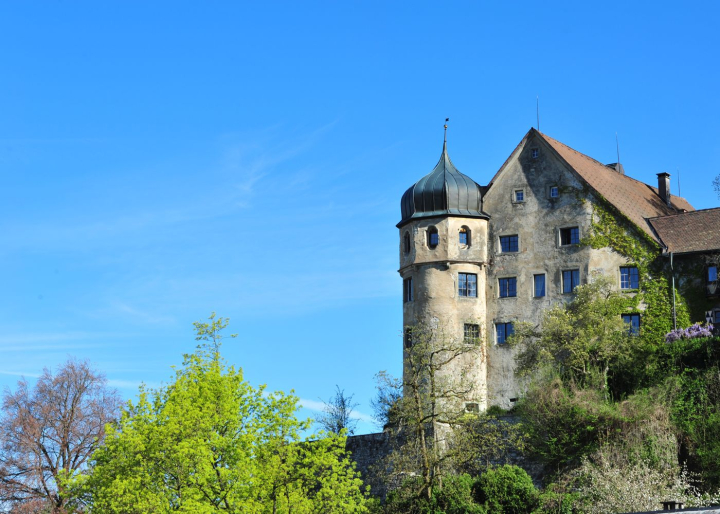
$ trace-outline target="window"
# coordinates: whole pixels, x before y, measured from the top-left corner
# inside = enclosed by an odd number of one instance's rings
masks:
[[[572,293],[575,288],[579,285],[580,281],[580,275],[579,270],[566,270],[562,271],[563,293]]]
[[[458,273],[458,295],[462,297],[477,297],[477,274],[462,273]]]
[[[549,194],[550,198],[558,198],[559,196],[559,190],[558,186],[552,186],[551,188],[550,186]]]
[[[439,242],[439,237],[437,229],[435,227],[432,227],[428,228],[428,246],[432,249],[436,248],[438,246]]]
[[[638,335],[640,326],[640,314],[623,314],[622,317],[623,321],[628,324],[628,332],[632,335]]]
[[[412,277],[404,279],[403,284],[403,298],[405,303],[413,301],[413,294],[414,296],[413,287],[413,281]]]
[[[579,244],[580,240],[578,227],[570,227],[561,229],[560,230],[560,245],[562,246]]]
[[[404,331],[404,335],[403,339],[405,348],[409,348],[411,347],[413,343],[412,332],[412,327],[405,327]]]
[[[403,239],[403,248],[405,255],[409,254],[410,252],[410,237],[409,233],[405,232]]]
[[[718,293],[718,273],[717,266],[713,265],[707,267],[707,282],[706,286],[708,295],[714,295]]]
[[[714,314],[713,321],[713,325],[718,326],[720,326],[720,310],[716,310],[713,314]]]
[[[470,229],[464,226],[460,228],[459,233],[459,244],[461,245],[470,246],[471,239],[470,238]]]
[[[531,149],[531,154],[532,158],[538,158],[539,154],[539,149],[535,148]]]
[[[473,413],[479,413],[479,404],[477,403],[467,403],[466,402],[465,407],[466,412]]]
[[[478,344],[480,337],[480,329],[479,325],[475,324],[464,324],[464,342],[467,344]]]
[[[514,332],[513,323],[495,323],[496,331],[496,344],[504,344],[507,340]]]
[[[545,289],[545,274],[537,274],[533,276],[534,280],[534,297],[538,298],[546,296]]]
[[[504,253],[514,252],[518,252],[518,235],[512,235],[510,236],[501,236],[500,239],[501,252]]]
[[[499,295],[501,298],[512,297],[516,297],[516,277],[511,277],[507,278],[499,278]]]
[[[621,283],[621,288],[626,290],[631,289],[638,289],[639,285],[639,276],[637,267],[620,267]]]
[[[514,195],[514,201],[517,202],[523,202],[524,200],[524,191],[522,190],[515,190]]]

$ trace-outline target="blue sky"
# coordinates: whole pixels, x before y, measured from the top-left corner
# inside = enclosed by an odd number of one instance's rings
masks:
[[[304,416],[333,393],[336,384],[355,395],[361,415],[367,415],[376,371],[401,372],[401,281],[397,273],[399,201],[404,190],[434,167],[441,151],[443,120],[450,116],[448,149],[457,167],[485,185],[536,120],[536,96],[540,97],[541,131],[603,162],[616,162],[615,133],[627,175],[654,184],[658,172],[671,172],[673,194],[679,190],[698,209],[719,205],[710,183],[718,173],[720,102],[718,65],[720,4],[664,2],[155,2],[7,2],[0,5],[0,164],[3,180],[0,222],[1,294],[0,386],[13,386],[21,374],[30,378],[72,356],[90,360],[129,399],[142,381],[155,386],[171,377],[171,367],[195,347],[191,323],[215,312],[231,319],[230,331],[240,335],[225,345],[224,354],[254,384],[266,383],[271,390],[294,390],[305,402]],[[363,420],[359,432],[375,429]]]

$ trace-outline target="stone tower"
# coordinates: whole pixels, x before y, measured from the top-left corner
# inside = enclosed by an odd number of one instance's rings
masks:
[[[473,390],[464,400],[466,409],[470,411],[485,410],[488,401],[487,396],[485,347],[486,333],[486,275],[488,216],[482,210],[481,187],[469,177],[459,172],[449,158],[445,141],[440,159],[435,168],[406,191],[401,200],[402,220],[398,223],[400,242],[400,274],[403,280],[403,321],[405,329],[405,347],[411,344],[408,326],[440,327],[444,337],[449,337],[464,344],[478,345],[479,351],[469,352],[453,362],[443,371],[454,377],[466,369],[465,380],[473,385]]]

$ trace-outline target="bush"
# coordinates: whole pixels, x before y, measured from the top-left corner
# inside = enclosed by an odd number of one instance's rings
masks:
[[[538,492],[529,476],[522,468],[512,465],[505,465],[495,468],[491,468],[481,475],[476,485],[476,501],[484,506],[489,513],[522,514],[532,512],[538,504]]]
[[[434,488],[431,500],[419,494],[421,487],[421,478],[415,477],[405,480],[399,488],[390,492],[383,507],[374,511],[381,514],[487,514],[485,508],[477,504],[473,496],[473,490],[476,485],[477,480],[466,474],[460,475],[449,475],[442,480],[442,487]]]

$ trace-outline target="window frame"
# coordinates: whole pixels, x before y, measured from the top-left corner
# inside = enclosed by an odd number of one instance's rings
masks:
[[[471,230],[466,226],[461,226],[458,232],[458,242],[461,247],[471,247]],[[465,238],[465,242],[461,241],[464,233]]]
[[[433,226],[429,226],[427,230],[427,245],[429,249],[433,250],[439,246],[439,233],[437,227]],[[433,237],[437,240],[433,243]]]
[[[547,296],[547,281],[545,273],[539,273],[537,274],[533,274],[533,298],[543,298]],[[542,276],[542,294],[538,296],[538,283],[537,279]]]
[[[479,344],[480,339],[481,335],[480,330],[480,325],[471,323],[464,323],[463,330],[463,340],[464,344],[475,345]]]
[[[477,274],[471,273],[462,272],[458,272],[457,285],[458,283],[458,297],[469,298],[478,298],[477,283]],[[469,287],[469,283],[474,283],[474,290]],[[474,277],[470,282],[468,281],[469,277]],[[467,294],[471,292],[475,294]]]
[[[514,334],[514,326],[513,322],[495,322],[495,341],[497,345],[503,345],[507,344],[507,339]],[[502,326],[502,341],[500,335],[501,335],[499,330]],[[508,333],[508,328],[510,329]]]
[[[414,290],[413,277],[408,277],[403,280],[403,304],[408,303],[414,301]]]
[[[498,288],[499,298],[512,298],[517,297],[517,276],[507,277],[498,278]]]
[[[579,245],[581,239],[579,226],[572,226],[568,227],[563,227],[558,229],[558,246],[563,247],[575,246]],[[570,242],[566,243],[563,242],[563,237],[566,232],[569,237]],[[573,231],[575,229],[577,237],[577,241],[573,243]]]
[[[575,269],[561,270],[562,284],[562,294],[570,294],[574,293],[574,289],[581,284],[580,270],[576,267]],[[570,291],[566,286],[566,273],[570,273]],[[575,277],[577,277],[577,281],[575,281]]]
[[[637,266],[620,266],[620,289],[624,291],[630,291],[639,289],[639,271]],[[634,270],[634,277],[635,281],[633,283],[633,274],[632,270]],[[629,271],[626,277],[624,271]]]
[[[520,235],[516,234],[509,235],[499,236],[499,241],[500,253],[505,254],[519,253],[519,236]],[[506,251],[504,249],[503,240],[508,240],[508,247],[512,248],[513,239],[514,237],[515,248],[514,250],[510,249]]]
[[[514,189],[513,191],[512,202],[515,203],[523,203],[525,202],[525,198],[524,189]],[[520,197],[518,200],[518,193]]]
[[[620,315],[624,322],[629,325],[628,334],[635,336],[639,335],[641,324],[641,317],[640,313],[625,313]],[[637,325],[634,325],[632,321],[636,319],[637,321]]]

